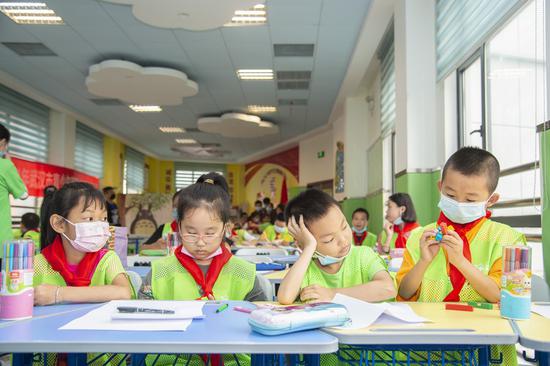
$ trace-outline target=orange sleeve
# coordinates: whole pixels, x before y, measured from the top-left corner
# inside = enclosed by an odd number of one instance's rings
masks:
[[[400,284],[402,280],[414,266],[415,263],[407,248],[404,253],[403,262],[401,267],[397,273],[396,276],[397,288],[399,289]],[[415,294],[410,298],[406,299],[402,297],[398,294],[396,298],[397,301],[417,301],[420,293],[420,286]]]
[[[489,271],[488,276],[496,283],[499,288],[501,288],[502,267],[502,257],[496,260],[493,264]]]

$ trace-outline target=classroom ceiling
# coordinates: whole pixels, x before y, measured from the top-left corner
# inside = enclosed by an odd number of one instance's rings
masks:
[[[0,69],[69,107],[73,110],[140,147],[164,159],[181,160],[237,161],[326,124],[345,74],[371,0],[265,0],[268,20],[266,25],[226,27],[201,31],[159,28],[143,23],[133,15],[131,5],[117,4],[99,0],[46,0],[47,5],[63,18],[65,25],[19,25],[0,13]],[[198,94],[183,98],[182,104],[163,107],[160,113],[137,113],[131,110],[126,102],[102,98],[89,92],[85,82],[90,66],[108,60],[123,60],[145,67],[174,68],[198,84]],[[277,126],[278,132],[252,138],[227,137],[227,133],[208,133],[197,130],[197,119],[205,117],[218,117],[231,112],[254,114]],[[55,54],[39,56],[21,56],[3,43],[41,43]],[[235,72],[239,69],[274,69],[275,80],[240,80]],[[276,106],[276,113],[250,113],[248,105]],[[158,129],[162,126],[177,126],[191,131],[181,134],[165,134]],[[177,144],[175,139],[193,139],[205,145],[206,149]],[[209,154],[208,149],[218,150],[219,154]]]

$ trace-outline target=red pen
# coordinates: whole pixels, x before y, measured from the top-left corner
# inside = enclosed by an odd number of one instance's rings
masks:
[[[473,307],[469,305],[457,304],[448,303],[444,305],[446,310],[464,311],[469,312],[473,312]]]

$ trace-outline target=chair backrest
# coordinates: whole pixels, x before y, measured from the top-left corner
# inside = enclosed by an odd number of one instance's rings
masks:
[[[284,256],[288,255],[288,253],[285,249],[273,248],[244,248],[236,251],[235,255],[240,256]]]
[[[260,286],[264,292],[268,301],[274,301],[275,299],[275,293],[273,284],[266,278],[260,274],[257,273],[256,276],[260,285]]]
[[[532,301],[546,302],[550,302],[550,286],[546,283],[545,279],[537,275],[533,274],[531,279],[532,283],[531,285],[532,287]]]
[[[133,288],[134,288],[135,292],[138,293],[142,285],[143,281],[141,277],[137,272],[132,271],[128,271],[126,272]]]

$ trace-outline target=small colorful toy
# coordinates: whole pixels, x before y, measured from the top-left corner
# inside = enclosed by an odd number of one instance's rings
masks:
[[[434,236],[433,237],[434,240],[440,243],[442,240],[444,235],[447,235],[449,231],[454,231],[454,230],[453,226],[447,226],[447,224],[446,223],[442,223],[437,227],[436,231],[436,235]]]

